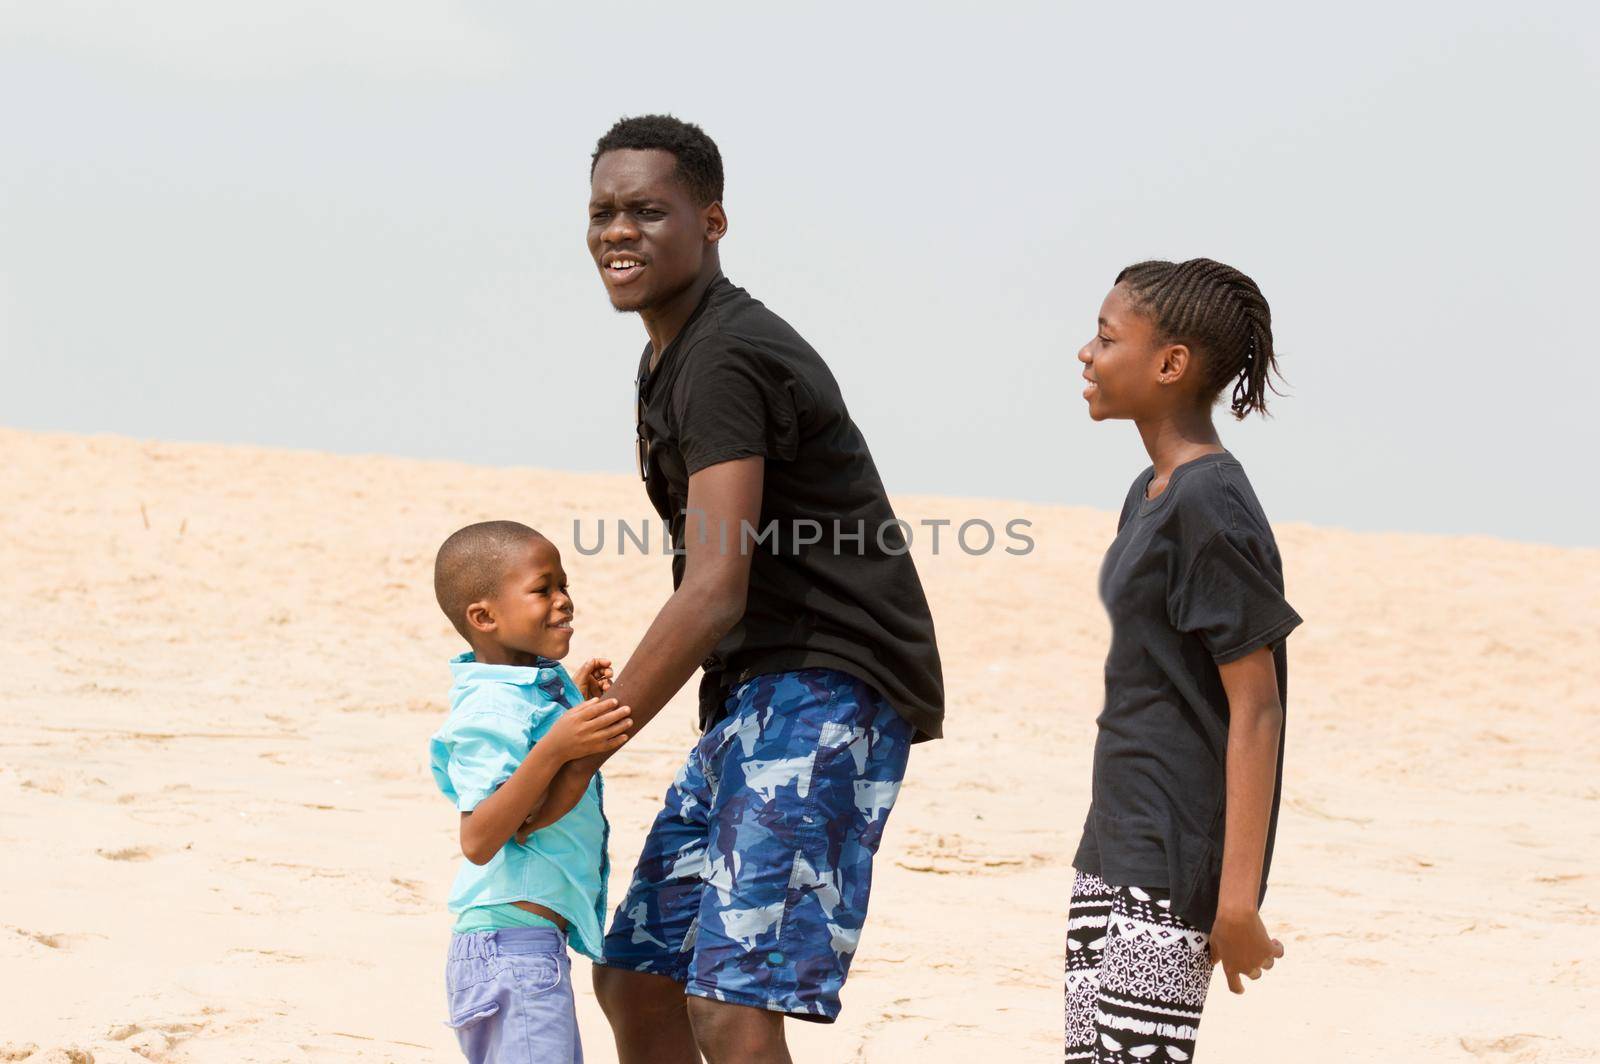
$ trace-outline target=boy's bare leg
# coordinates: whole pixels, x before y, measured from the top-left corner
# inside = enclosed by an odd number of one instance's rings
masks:
[[[596,965],[593,969],[593,981],[597,998],[613,1029],[620,1064],[702,1064],[691,1025],[683,985],[666,976]]]
[[[698,1046],[710,1064],[792,1064],[784,1033],[784,1015],[779,1012],[696,997],[688,997],[688,1012]]]

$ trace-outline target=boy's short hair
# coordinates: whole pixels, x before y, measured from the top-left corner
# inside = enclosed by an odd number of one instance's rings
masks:
[[[627,149],[668,151],[676,157],[676,177],[701,207],[723,199],[723,165],[717,144],[698,126],[670,115],[652,114],[619,119],[599,140],[591,159],[591,178],[600,156],[609,151]]]
[[[434,585],[437,603],[461,636],[471,642],[465,611],[471,604],[493,595],[506,571],[508,561],[515,549],[532,541],[547,540],[539,532],[519,522],[498,520],[472,524],[453,533],[440,547],[435,560]]]

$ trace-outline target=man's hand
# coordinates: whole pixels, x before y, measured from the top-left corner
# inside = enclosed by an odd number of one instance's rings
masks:
[[[1269,936],[1257,910],[1236,913],[1218,912],[1209,939],[1212,964],[1222,966],[1231,991],[1237,995],[1244,992],[1241,976],[1254,980],[1259,979],[1263,971],[1271,969],[1275,961],[1284,955],[1284,945]]]
[[[545,798],[528,816],[513,836],[516,842],[523,845],[535,831],[550,825],[570,811],[582,797],[598,767],[591,761],[566,762],[555,774]]]
[[[592,698],[563,714],[539,740],[538,744],[546,744],[562,762],[569,762],[601,754],[609,754],[627,742],[632,725],[631,708],[617,705],[617,699],[609,698],[603,700]]]
[[[581,666],[573,675],[574,682],[585,699],[594,699],[602,697],[612,684],[613,676],[612,664],[609,659],[599,658],[591,658]]]

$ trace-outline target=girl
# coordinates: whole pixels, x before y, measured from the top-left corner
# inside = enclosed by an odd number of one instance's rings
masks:
[[[1153,463],[1133,481],[1099,580],[1113,630],[1094,760],[1091,804],[1077,856],[1066,956],[1066,1061],[1149,1063],[1190,1060],[1213,964],[1221,964],[1235,994],[1284,954],[1260,918],[1279,800],[1286,663],[1285,638],[1302,620],[1284,599],[1281,562],[1269,523],[1239,462],[1223,448],[1212,421],[1211,407],[1230,384],[1232,414],[1265,413],[1269,373],[1276,369],[1268,304],[1251,278],[1214,260],[1144,262],[1124,269],[1101,306],[1097,335],[1079,352],[1090,418],[1133,420]]]

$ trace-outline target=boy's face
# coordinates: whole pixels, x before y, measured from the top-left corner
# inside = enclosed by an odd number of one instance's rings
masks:
[[[567,580],[558,551],[548,540],[536,538],[514,552],[494,596],[469,606],[467,616],[471,626],[506,650],[560,660],[568,653],[573,633],[574,602],[567,591]]]

